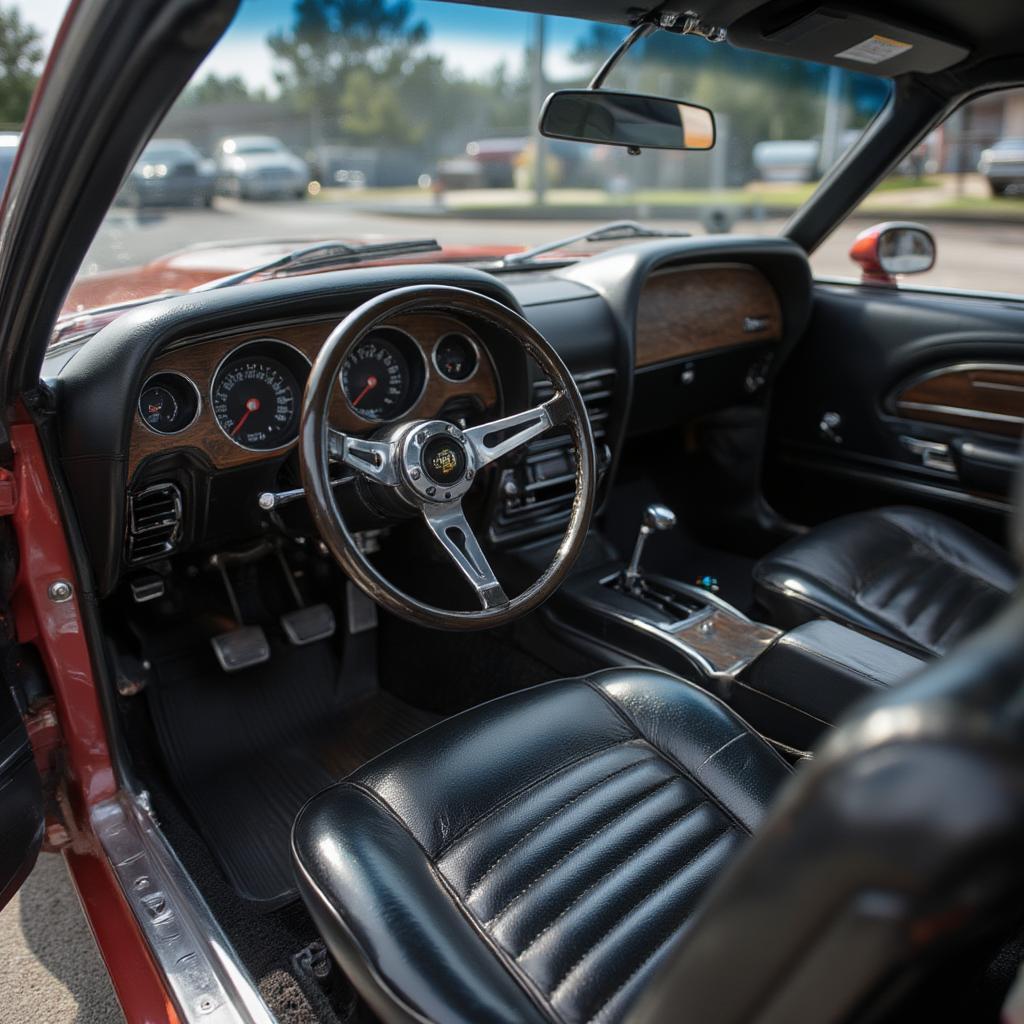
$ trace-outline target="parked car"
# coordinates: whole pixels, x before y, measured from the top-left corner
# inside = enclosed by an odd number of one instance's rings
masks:
[[[978,172],[986,177],[994,195],[1002,195],[1011,190],[1024,189],[1024,138],[1007,138],[998,141],[981,153],[978,164]]]
[[[821,144],[815,140],[765,140],[755,144],[752,153],[752,161],[760,179],[764,181],[795,182],[810,182],[816,177]]]
[[[258,199],[288,197],[304,198],[311,178],[309,164],[288,149],[279,138],[262,136],[235,136],[223,139],[218,146],[218,189],[222,194],[242,199]]]
[[[163,205],[170,206],[210,206],[214,198],[216,179],[216,163],[205,156],[191,143],[182,139],[154,139],[146,146],[131,172],[116,201],[121,205],[139,207]]]

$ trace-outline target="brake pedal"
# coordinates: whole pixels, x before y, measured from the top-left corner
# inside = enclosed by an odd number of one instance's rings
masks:
[[[332,610],[327,604],[321,603],[314,605],[301,607],[281,616],[280,623],[288,639],[294,645],[301,646],[332,637],[336,628],[335,618]]]
[[[269,661],[271,654],[270,645],[261,626],[242,626],[236,629],[211,638],[211,644],[221,668],[226,672],[235,672]]]

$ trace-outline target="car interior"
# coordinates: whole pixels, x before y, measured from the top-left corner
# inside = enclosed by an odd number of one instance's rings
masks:
[[[47,350],[38,386],[24,392],[53,466],[54,487],[90,593],[90,641],[125,798],[93,822],[116,873],[182,1006],[234,1007],[224,1020],[506,1022],[995,1020],[1022,958],[1024,799],[1020,698],[1024,614],[1019,591],[1024,522],[1011,511],[1024,421],[1024,305],[1003,297],[813,279],[807,254],[905,152],[964,98],[1020,79],[1024,16],[1016,3],[903,0],[874,8],[767,0],[707,0],[697,13],[614,0],[493,0],[492,6],[584,17],[649,33],[684,31],[787,57],[873,70],[841,54],[872,36],[906,40],[906,49],[873,71],[893,79],[893,98],[780,236],[674,236],[627,226],[623,243],[582,258],[514,258],[485,266],[387,260],[345,268],[274,274],[138,305]],[[163,867],[122,845],[140,828],[167,856]],[[546,110],[569,138],[578,101]]]

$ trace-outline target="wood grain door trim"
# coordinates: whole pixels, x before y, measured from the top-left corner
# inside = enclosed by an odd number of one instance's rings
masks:
[[[1015,437],[1020,437],[1024,431],[1024,363],[955,363],[935,369],[917,377],[898,389],[894,398],[895,411],[906,418]]]

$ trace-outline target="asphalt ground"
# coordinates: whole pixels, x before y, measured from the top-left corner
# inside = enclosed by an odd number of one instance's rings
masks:
[[[217,198],[213,208],[128,210],[115,209],[107,218],[90,251],[83,271],[93,272],[135,266],[197,243],[251,239],[311,239],[364,237],[407,238],[435,237],[443,244],[504,244],[529,246],[581,232],[588,224],[577,219],[530,218],[529,208],[512,220],[488,220],[462,214],[416,215],[398,206],[394,214],[360,209],[355,202],[313,200],[278,202],[246,202]],[[930,225],[936,237],[938,254],[935,269],[906,283],[1024,294],[1024,224],[942,221]],[[857,277],[860,271],[846,256],[851,242],[868,223],[859,219],[841,225],[811,258],[816,275]],[[735,222],[734,233],[777,234],[785,224],[782,218]],[[657,219],[655,226],[704,233],[703,225],[693,220]]]
[[[124,1018],[62,857],[53,854],[41,855],[31,875],[9,905],[0,912],[0,1024],[123,1024]]]

